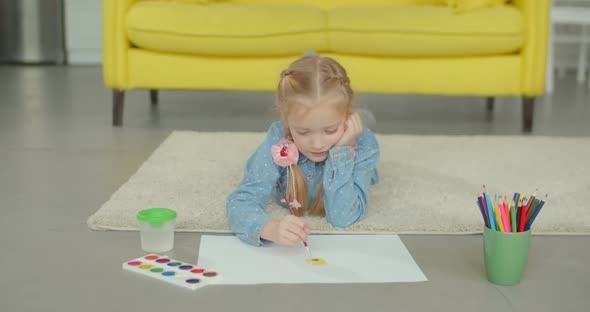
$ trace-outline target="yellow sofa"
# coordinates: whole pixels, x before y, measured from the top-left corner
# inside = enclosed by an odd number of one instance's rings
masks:
[[[130,89],[151,89],[152,104],[157,104],[157,89],[260,90],[275,90],[280,71],[308,50],[336,59],[343,64],[349,73],[355,92],[484,96],[488,98],[488,109],[492,109],[494,96],[523,96],[523,130],[531,131],[534,97],[543,94],[549,7],[549,0],[518,0],[461,11],[448,0],[175,0],[103,0],[103,75],[106,86],[113,89],[113,125],[120,126],[123,120],[124,91]]]

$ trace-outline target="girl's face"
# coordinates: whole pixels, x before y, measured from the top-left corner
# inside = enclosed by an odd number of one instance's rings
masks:
[[[290,130],[294,142],[301,153],[314,162],[319,162],[323,161],[327,158],[329,149],[333,147],[340,139],[344,132],[344,127],[346,116],[344,113],[338,110],[336,105],[332,103],[325,103],[327,104],[317,105],[310,109],[301,105],[292,109],[286,119],[287,124]]]

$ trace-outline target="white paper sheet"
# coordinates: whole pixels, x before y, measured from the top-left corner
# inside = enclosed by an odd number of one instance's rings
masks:
[[[302,283],[378,283],[427,281],[427,279],[397,235],[311,235],[308,242],[313,258],[324,258],[328,264],[315,266],[305,263],[307,256],[304,246],[286,247],[272,244],[262,247],[251,246],[241,241],[236,236],[223,236],[201,235],[198,265],[219,272],[225,277],[219,284],[251,284]]]

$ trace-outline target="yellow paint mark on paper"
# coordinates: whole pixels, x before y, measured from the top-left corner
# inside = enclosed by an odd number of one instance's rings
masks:
[[[309,258],[305,260],[306,262],[307,263],[311,265],[324,265],[328,263],[323,259],[321,258]]]

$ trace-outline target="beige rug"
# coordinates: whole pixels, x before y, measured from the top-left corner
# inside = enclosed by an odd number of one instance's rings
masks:
[[[335,229],[320,218],[307,218],[314,233],[336,233],[457,234],[481,233],[483,221],[474,201],[484,182],[490,193],[512,194],[515,190],[529,194],[538,188],[540,194],[549,196],[533,227],[534,234],[590,234],[590,138],[532,137],[376,135],[381,146],[380,183],[370,190],[368,210],[364,219],[344,231]],[[238,184],[241,179],[246,159],[264,138],[265,133],[217,133],[173,132],[141,167],[88,221],[89,228],[100,230],[137,230],[136,212],[151,207],[167,207],[178,211],[177,231],[230,232],[226,219],[225,208],[226,197]],[[271,203],[266,212],[278,218],[288,211]]]

